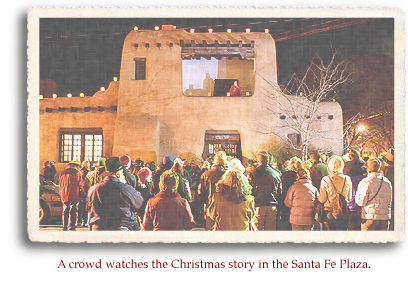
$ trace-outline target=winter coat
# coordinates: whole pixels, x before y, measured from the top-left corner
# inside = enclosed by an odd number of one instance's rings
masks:
[[[328,170],[326,164],[319,162],[315,162],[310,169],[310,175],[312,182],[313,185],[318,189],[320,189],[320,186],[322,178],[328,174]]]
[[[59,191],[60,197],[62,202],[70,202],[75,203],[79,202],[79,191],[83,184],[83,180],[81,172],[74,168],[68,167],[60,174],[59,180]]]
[[[382,176],[380,172],[372,172],[367,175],[367,177],[360,181],[355,198],[356,203],[360,206],[362,206],[361,215],[362,219],[379,220],[387,220],[391,219],[392,186],[390,180]],[[380,191],[378,192],[381,182],[383,177],[383,180]],[[375,196],[377,192],[377,196]]]
[[[143,230],[152,230],[156,231],[161,230],[167,230],[171,231],[178,230],[190,230],[195,226],[195,222],[191,210],[190,206],[187,200],[181,197],[179,193],[175,192],[168,193],[166,192],[158,192],[156,196],[150,199],[147,204],[143,220]]]
[[[278,202],[278,196],[281,191],[281,180],[278,174],[278,172],[268,165],[259,165],[255,170],[251,171],[248,175],[248,180],[252,187],[252,194],[255,198],[255,207],[266,206],[270,205],[273,206],[277,206]]]
[[[245,231],[249,231],[251,227],[250,225],[255,213],[254,206],[254,196],[247,196],[245,201],[238,204],[230,200],[227,195],[223,195],[219,193],[215,193],[213,198],[214,198],[212,203],[209,207],[208,216],[215,222],[213,226],[212,230],[224,230]]]
[[[315,201],[317,194],[317,188],[313,186],[309,180],[305,179],[299,179],[290,187],[286,196],[285,201],[285,205],[290,208],[290,223],[296,225],[311,225],[314,223],[313,214],[313,210],[315,205]]]
[[[347,202],[351,200],[352,196],[352,183],[350,177],[346,175],[342,174],[337,174],[333,175],[329,175],[322,178],[319,194],[319,201],[324,204],[324,209],[327,211],[332,211],[332,207],[331,203],[337,194],[342,194]],[[334,183],[334,188],[333,186]]]
[[[216,191],[216,184],[221,178],[225,171],[224,167],[219,165],[214,165],[210,168],[211,169],[204,172],[201,177],[199,186],[198,187],[196,197],[198,201],[205,203],[207,207],[211,204],[213,196]]]

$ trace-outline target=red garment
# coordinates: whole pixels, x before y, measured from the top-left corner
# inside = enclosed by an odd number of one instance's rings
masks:
[[[60,197],[62,202],[71,202],[75,203],[79,201],[79,188],[82,187],[83,181],[81,172],[74,168],[69,167],[64,170],[60,176],[59,181],[59,191]]]
[[[142,229],[145,230],[184,230],[182,229],[189,230],[196,225],[192,214],[190,206],[187,200],[181,197],[179,193],[175,192],[170,193],[162,192],[158,192],[156,196],[150,199],[147,204],[144,216]]]
[[[238,85],[234,86],[236,85],[232,85],[230,88],[229,92],[230,94],[230,96],[242,96],[242,91],[240,86]]]

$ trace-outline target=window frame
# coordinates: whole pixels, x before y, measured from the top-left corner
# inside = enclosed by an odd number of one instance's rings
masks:
[[[74,156],[74,137],[72,137],[72,147],[69,160],[64,160],[64,151],[66,151],[65,146],[70,146],[64,144],[64,135],[73,135],[71,136],[79,135],[81,136],[80,143],[80,161],[85,161],[86,151],[85,135],[91,135],[95,136],[98,135],[102,136],[101,140],[101,144],[100,157],[103,157],[103,142],[104,144],[103,129],[101,128],[71,128],[69,129],[60,129],[59,134],[59,162],[63,163],[67,163],[73,160]],[[91,161],[96,161],[95,156],[95,138],[93,138],[92,143],[92,153],[91,157],[92,157]]]
[[[134,67],[134,80],[146,80],[147,75],[147,71],[146,58],[144,57],[137,57],[133,59],[135,64]]]

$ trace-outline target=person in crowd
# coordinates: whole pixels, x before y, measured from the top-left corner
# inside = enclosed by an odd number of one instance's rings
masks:
[[[102,180],[101,174],[105,172],[105,164],[106,158],[101,157],[95,164],[95,170],[88,172],[89,173],[85,176],[84,183],[84,190],[87,194],[90,188],[91,187],[97,183],[101,182]]]
[[[238,84],[238,82],[239,81],[235,80],[233,85],[231,86],[229,90],[230,96],[242,96],[242,92],[241,88]]]
[[[361,226],[361,231],[370,231],[374,230],[385,231],[389,230],[389,220],[391,219],[392,185],[388,178],[384,177],[380,171],[381,165],[381,160],[378,158],[370,158],[367,162],[367,166],[368,174],[366,178],[362,179],[358,186],[357,192],[355,198],[357,204],[362,207],[361,214],[362,221]]]
[[[297,180],[289,189],[284,201],[285,205],[290,209],[290,222],[292,226],[292,231],[311,231],[314,225],[314,221],[313,212],[317,197],[318,197],[318,192],[316,188],[312,184],[309,171],[306,168],[302,168],[297,171]]]
[[[313,185],[318,189],[320,189],[320,187],[321,181],[324,176],[327,176],[328,171],[327,166],[323,163],[321,161],[321,155],[319,151],[317,150],[312,150],[310,154],[310,160],[312,163],[312,165],[310,169],[310,174],[312,181]]]
[[[180,195],[177,191],[180,175],[172,171],[168,170],[161,175],[159,184],[160,192],[156,194],[156,196],[150,199],[147,204],[143,220],[143,225],[142,230],[147,231],[151,230],[155,231],[159,231],[163,230],[172,231],[190,230],[195,226],[195,222],[188,201],[180,196]]]
[[[196,198],[204,204],[204,209],[206,224],[206,230],[212,230],[214,222],[208,215],[208,207],[212,202],[214,193],[216,192],[216,183],[220,180],[222,176],[225,172],[224,166],[226,163],[226,153],[223,151],[218,151],[215,155],[213,159],[213,164],[210,169],[204,172],[201,176],[200,183],[198,187],[197,192]]]
[[[126,155],[122,155],[124,156],[119,157],[119,159],[123,168],[123,174],[126,180],[126,184],[130,185],[131,186],[135,189],[137,189],[138,181],[138,180],[137,176],[133,175],[129,170],[132,163],[130,156]]]
[[[54,163],[56,162],[45,161],[44,164],[44,180],[49,181],[55,182],[54,178],[56,174],[56,169]]]
[[[183,162],[180,158],[176,158],[171,169],[174,172],[179,176],[179,180],[177,192],[181,195],[180,196],[188,201],[190,201],[191,197],[191,194],[189,186],[189,181],[186,177],[185,175],[187,172],[183,170]]]
[[[172,156],[164,156],[162,162],[160,163],[153,176],[150,188],[150,192],[152,196],[154,196],[158,193],[160,192],[159,186],[160,178],[160,177],[164,171],[169,170],[170,170],[173,165],[174,161],[174,160]]]
[[[136,223],[135,218],[135,214],[142,204],[143,199],[140,193],[134,188],[126,183],[126,180],[123,173],[123,167],[119,158],[120,157],[110,157],[106,162],[106,171],[103,175],[104,178],[102,182],[95,184],[89,191],[89,202],[90,206],[89,215],[89,225],[91,231],[112,230],[119,230],[126,231],[133,230]]]
[[[84,190],[83,183],[79,193],[79,201],[77,205],[77,210],[76,227],[82,226],[82,227],[86,226],[87,218],[86,210],[87,196],[87,192]],[[90,166],[91,166],[89,161],[83,161],[80,169],[81,175],[83,179],[84,180],[86,176],[89,172],[90,170]]]
[[[251,186],[241,170],[235,169],[230,167],[216,184],[216,192],[210,205],[208,211],[208,216],[215,222],[211,230],[222,230],[245,231],[251,230],[251,222],[255,214],[254,205],[254,198],[251,194]]]
[[[297,179],[298,172],[302,167],[302,162],[300,158],[296,157],[292,157],[287,164],[287,171],[283,173],[281,178],[282,184],[282,189],[279,200],[284,202],[286,199],[287,193],[290,187],[294,184]],[[290,221],[290,208],[286,207],[286,203],[279,203],[278,206],[278,216],[280,219],[277,225],[279,230],[291,230],[292,228]]]
[[[354,148],[350,148],[346,156],[347,160],[344,165],[344,169],[343,173],[349,176],[352,182],[352,197],[349,202],[350,213],[349,218],[349,222],[348,231],[361,231],[361,215],[359,207],[355,201],[355,196],[359,182],[364,178],[367,173],[366,169],[365,162],[361,157],[360,152]]]
[[[393,188],[393,194],[395,186],[394,181],[394,149],[390,148],[385,154],[381,154],[380,157],[382,161],[381,167],[380,170],[383,174],[390,181]],[[394,230],[394,201],[395,199],[392,200],[391,212],[392,212],[390,221],[389,230]],[[394,198],[394,193],[393,196]]]
[[[231,159],[229,166],[229,169],[233,170],[237,170],[244,174],[245,172],[245,168],[242,164],[241,162],[238,158],[235,158]]]
[[[352,196],[352,183],[349,176],[343,175],[344,163],[342,158],[338,156],[333,156],[329,158],[327,166],[328,168],[328,175],[322,178],[319,194],[319,201],[324,204],[323,219],[322,221],[324,230],[328,231],[339,230],[347,230],[348,228],[349,214],[346,212],[336,218],[333,214],[333,207],[335,199],[341,197],[336,195],[342,195],[346,202],[350,201]]]
[[[275,172],[269,164],[270,159],[270,154],[265,151],[257,151],[257,161],[258,167],[247,175],[249,182],[252,187],[252,194],[255,198],[255,216],[253,220],[254,227],[261,231],[268,230],[276,230],[276,223],[278,199],[278,194],[281,190],[281,181],[276,171]]]
[[[83,183],[83,179],[80,170],[81,163],[78,161],[71,161],[60,175],[59,180],[59,192],[63,208],[62,213],[62,220],[63,230],[76,231],[76,216],[77,204],[79,201],[79,190]]]
[[[310,160],[306,160],[302,162],[302,168],[306,168],[310,173],[310,170],[312,166],[312,162]]]

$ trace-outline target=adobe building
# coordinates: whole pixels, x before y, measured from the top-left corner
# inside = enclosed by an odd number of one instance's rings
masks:
[[[225,150],[227,154],[244,160],[252,158],[258,149],[270,141],[272,135],[262,132],[266,127],[281,137],[296,137],[290,125],[290,119],[280,115],[275,100],[281,100],[272,94],[277,83],[277,71],[275,42],[269,33],[189,33],[182,29],[163,26],[163,30],[153,31],[134,30],[129,33],[124,42],[121,61],[120,80],[111,82],[106,90],[97,92],[92,97],[46,98],[40,100],[40,164],[47,160],[65,163],[73,159],[94,161],[101,157],[128,155],[134,160],[138,158],[144,161],[160,161],[166,155],[189,159],[210,157],[219,149]],[[342,110],[337,102],[320,103],[320,119],[313,124],[323,132],[330,135],[329,139],[316,137],[313,145],[317,148],[331,146],[334,154],[341,154],[342,144]],[[241,88],[241,96],[231,96],[230,88],[236,80]],[[293,98],[302,109],[304,98]]]

